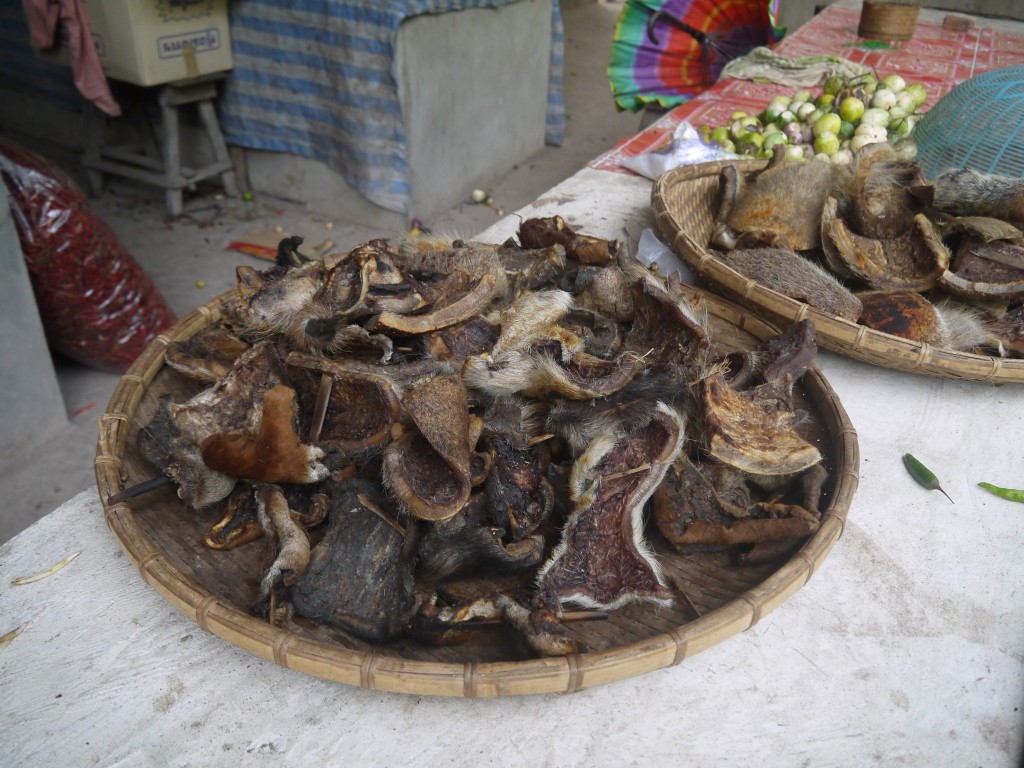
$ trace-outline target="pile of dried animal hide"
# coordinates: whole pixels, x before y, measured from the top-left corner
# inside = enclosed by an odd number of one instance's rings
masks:
[[[637,600],[666,605],[675,598],[650,539],[683,553],[725,550],[747,557],[780,545],[794,547],[818,527],[825,470],[818,450],[797,434],[804,414],[794,411],[792,387],[815,358],[813,327],[807,322],[751,351],[719,353],[703,318],[667,283],[621,252],[618,243],[577,234],[559,217],[523,221],[517,237],[500,246],[412,239],[397,245],[377,239],[326,261],[309,261],[298,252],[299,238],[282,240],[276,264],[265,271],[238,267],[238,294],[225,302],[225,320],[166,350],[167,366],[210,387],[183,403],[167,397],[137,440],[142,454],[177,484],[180,498],[192,509],[221,505],[225,514],[203,539],[213,549],[230,549],[267,536],[277,556],[263,574],[255,610],[275,622],[297,614],[375,642],[406,636],[434,643],[453,642],[476,622],[506,622],[540,655],[581,651],[564,624],[569,606],[606,612]],[[515,574],[515,588],[456,601],[444,585],[450,579]]]
[[[861,148],[850,167],[813,162],[787,162],[779,152],[766,169],[748,179],[733,165],[722,171],[722,198],[712,245],[722,251],[721,260],[740,273],[777,292],[838,317],[884,332],[947,349],[1020,357],[1024,351],[1024,180],[960,170],[945,171],[930,182],[921,175],[912,141],[898,147],[881,142]]]

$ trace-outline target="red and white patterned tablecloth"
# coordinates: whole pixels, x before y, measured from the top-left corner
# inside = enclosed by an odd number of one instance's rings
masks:
[[[928,88],[927,109],[959,83],[977,74],[1024,63],[1024,36],[1001,31],[985,25],[983,19],[977,19],[974,28],[961,32],[944,29],[940,23],[919,19],[912,38],[883,49],[870,49],[857,45],[864,41],[857,34],[860,17],[859,9],[830,6],[781,41],[774,49],[780,56],[795,57],[824,54],[839,55],[872,68],[881,76],[898,73],[909,82],[920,82]],[[761,112],[774,95],[793,92],[792,87],[731,79],[720,82],[696,98],[675,108],[643,131],[627,139],[589,163],[588,167],[626,173],[633,173],[621,165],[623,159],[633,157],[662,144],[681,122],[688,121],[693,126],[725,124],[733,111],[742,110],[754,114]]]

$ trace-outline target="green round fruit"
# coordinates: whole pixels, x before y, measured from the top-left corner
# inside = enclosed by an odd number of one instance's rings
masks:
[[[786,157],[791,160],[802,160],[806,159],[803,146],[789,145],[786,150]]]
[[[776,131],[764,137],[763,148],[770,151],[775,146],[780,144],[784,145],[788,145],[788,139],[783,131]]]
[[[719,126],[711,130],[710,139],[720,144],[724,141],[729,139],[729,129],[725,126]]]
[[[823,90],[824,94],[833,96],[841,91],[844,87],[845,83],[842,77],[836,75],[832,75],[826,80],[823,86]]]
[[[863,115],[865,111],[865,105],[862,100],[853,96],[849,96],[840,101],[838,112],[842,120],[854,123],[858,121]]]
[[[825,93],[816,99],[814,103],[819,109],[826,110],[830,109],[833,107],[835,100],[835,94]]]
[[[739,138],[736,142],[737,151],[744,154],[754,154],[764,146],[765,141],[765,137],[761,134],[757,132],[750,132]]]
[[[813,145],[815,153],[827,156],[830,156],[840,149],[840,141],[836,134],[829,131],[825,131],[816,137]]]
[[[834,113],[827,113],[818,118],[812,125],[812,132],[815,137],[819,137],[824,133],[829,133],[835,135],[839,133],[842,123],[840,116]]]
[[[927,89],[922,83],[913,83],[908,85],[905,92],[911,95],[915,105],[915,109],[920,107],[926,102],[928,95]]]
[[[843,119],[839,131],[836,133],[841,140],[848,140],[854,135],[855,127],[854,123]]]
[[[900,75],[892,74],[882,78],[882,83],[884,84],[893,91],[897,93],[904,90],[906,83],[904,79]]]

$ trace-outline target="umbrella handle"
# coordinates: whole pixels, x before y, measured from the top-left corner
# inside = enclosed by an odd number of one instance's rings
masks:
[[[662,18],[675,27],[689,34],[700,44],[709,46],[724,58],[729,59],[725,52],[719,48],[711,37],[705,33],[694,28],[665,11],[657,11],[650,16],[646,28],[647,36],[652,44],[658,44],[659,42],[654,33],[654,27],[658,20]]]

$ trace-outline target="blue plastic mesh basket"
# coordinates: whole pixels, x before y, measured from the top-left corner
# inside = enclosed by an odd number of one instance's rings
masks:
[[[930,178],[950,167],[973,169],[979,172],[1024,178],[1024,64],[978,75],[963,82],[940,99],[923,117],[913,132],[918,148],[918,159],[925,176]]]

